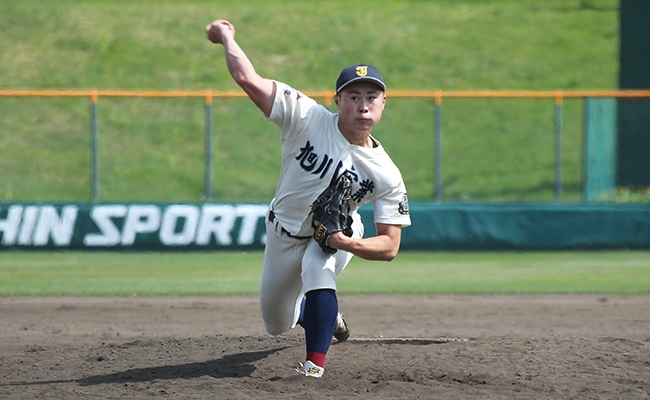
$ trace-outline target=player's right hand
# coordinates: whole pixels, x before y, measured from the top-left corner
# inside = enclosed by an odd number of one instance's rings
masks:
[[[235,29],[233,25],[229,22],[225,20],[217,20],[212,23],[206,26],[206,30],[207,38],[213,43],[223,43],[225,37],[234,37]]]

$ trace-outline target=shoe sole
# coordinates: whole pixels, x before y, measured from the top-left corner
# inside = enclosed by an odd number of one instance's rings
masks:
[[[341,318],[343,322],[343,327],[337,327],[333,335],[335,339],[339,342],[343,342],[347,340],[350,336],[350,330],[345,320],[341,314]]]

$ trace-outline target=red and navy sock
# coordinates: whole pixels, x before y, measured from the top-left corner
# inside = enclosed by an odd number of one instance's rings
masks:
[[[307,293],[305,297],[304,306],[301,313],[302,326],[304,327],[305,331],[307,354],[306,359],[321,367],[324,367],[325,357],[330,345],[335,327],[338,310],[338,303],[336,292],[331,289],[319,289]]]

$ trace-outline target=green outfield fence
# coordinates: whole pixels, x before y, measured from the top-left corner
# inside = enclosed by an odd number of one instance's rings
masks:
[[[272,197],[280,162],[277,127],[267,122],[245,98],[244,92],[211,91],[38,90],[0,90],[0,173],[2,177],[0,202],[29,201],[253,201],[267,201]],[[650,91],[388,91],[389,103],[382,122],[374,131],[404,173],[410,195],[418,201],[459,202],[602,202],[637,193],[640,199],[650,198]],[[303,92],[328,106],[332,107],[332,91]],[[213,174],[218,168],[220,178]]]

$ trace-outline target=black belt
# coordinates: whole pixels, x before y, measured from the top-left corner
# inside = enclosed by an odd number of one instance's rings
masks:
[[[294,239],[301,240],[311,239],[313,237],[311,236],[297,236],[292,234],[288,232],[285,228],[281,227],[281,231],[289,237]],[[270,210],[269,215],[269,220],[270,222],[274,222],[275,218],[276,218],[273,210]]]

